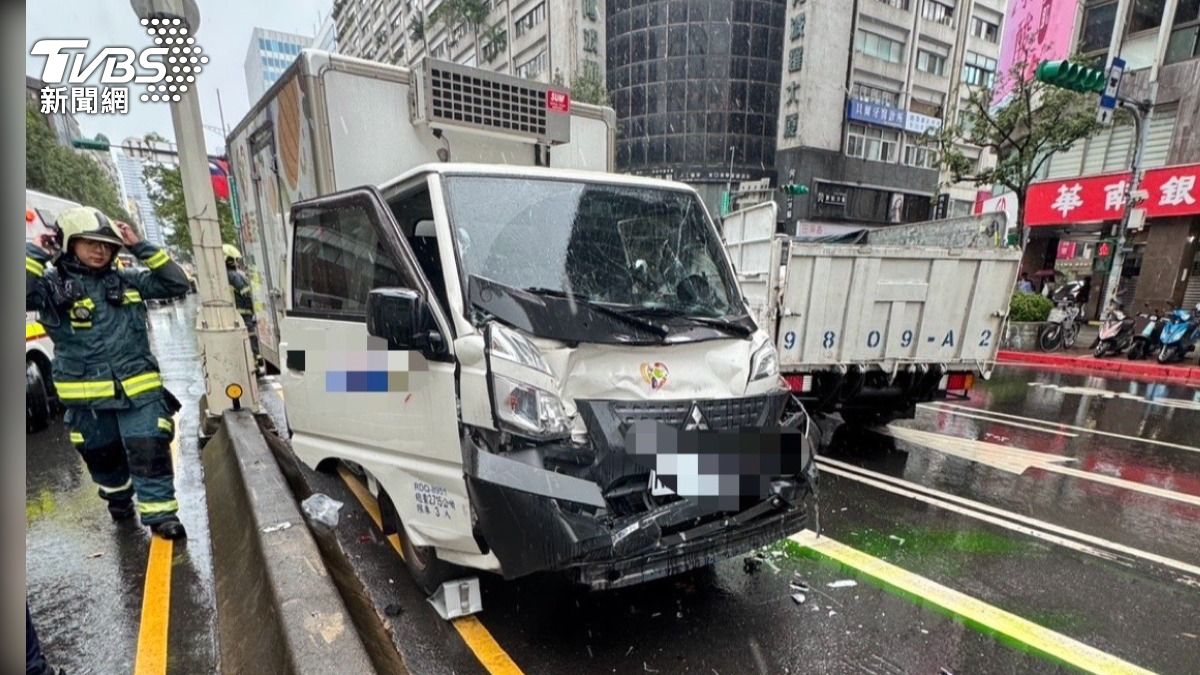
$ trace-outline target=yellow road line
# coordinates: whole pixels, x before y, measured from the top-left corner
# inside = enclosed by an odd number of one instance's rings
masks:
[[[134,675],[162,675],[167,672],[168,652],[168,630],[170,603],[171,567],[173,552],[173,541],[152,535],[143,594],[141,615],[134,671]]]
[[[905,594],[915,596],[985,630],[1018,642],[1035,651],[1067,664],[1091,673],[1147,673],[1151,672],[1061,634],[1050,630],[1010,613],[823,536],[818,538],[813,532],[806,530],[792,536],[791,540],[818,554],[855,570]]]
[[[493,675],[523,675],[522,671],[475,615],[455,618],[451,623],[487,672]],[[382,530],[381,515],[377,500],[372,496],[366,486],[344,466],[339,465],[338,473],[378,527]],[[388,541],[403,560],[403,555],[398,534],[387,535]]]

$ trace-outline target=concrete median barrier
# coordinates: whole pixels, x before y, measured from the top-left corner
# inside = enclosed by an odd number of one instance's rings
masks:
[[[217,611],[220,665],[223,672],[320,673],[363,673],[376,672],[309,529],[254,417],[250,413],[229,411],[224,415],[220,428],[202,452],[211,536]]]

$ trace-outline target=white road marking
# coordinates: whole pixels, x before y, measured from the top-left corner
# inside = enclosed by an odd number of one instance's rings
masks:
[[[1133,442],[1150,444],[1193,452],[1200,452],[1200,447],[1191,446],[1161,441],[1154,439],[1142,438],[1070,425],[1058,422],[1049,422],[1021,416],[940,402],[930,406],[920,403],[918,407],[923,407],[935,409],[941,409],[945,408],[968,411],[979,414],[1009,419],[1014,419],[1027,422],[1039,423],[1064,429],[1125,440]]]
[[[1043,389],[1050,389],[1065,394],[1100,397],[1106,399],[1121,399],[1150,405],[1196,411],[1200,411],[1200,400],[1175,399],[1163,397],[1149,398],[1145,395],[1081,386],[1065,386],[1040,382],[1029,382],[1028,386]]]
[[[1196,577],[1175,579],[1190,586],[1200,584],[1200,567],[1023,515],[923,486],[918,484],[824,457],[817,457],[823,471],[958,513],[1101,558],[1121,563],[1123,560],[1112,553],[1148,561]]]
[[[1033,468],[1109,485],[1158,497],[1200,506],[1200,496],[1162,488],[1098,473],[1062,466],[1061,463],[1074,462],[1074,458],[1039,452],[983,441],[891,425],[878,431],[894,438],[1020,475]]]
[[[1077,433],[1062,431],[1018,422],[993,419],[982,415],[975,414],[954,410],[942,409],[922,404],[917,407],[922,407],[934,411],[969,418],[993,422],[1007,426],[1037,431],[1050,434],[1073,438],[1079,437]]]

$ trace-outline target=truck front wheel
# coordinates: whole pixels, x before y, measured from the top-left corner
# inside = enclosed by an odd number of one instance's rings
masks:
[[[414,546],[406,535],[397,512],[389,496],[381,490],[379,498],[380,514],[385,535],[396,534],[399,540],[402,557],[413,579],[426,594],[432,594],[445,582],[469,575],[462,567],[440,560],[432,547]]]

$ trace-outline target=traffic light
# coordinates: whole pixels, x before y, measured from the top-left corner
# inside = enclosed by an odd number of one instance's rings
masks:
[[[107,151],[111,148],[108,141],[100,139],[74,138],[71,142],[72,146],[79,149],[103,151]]]
[[[1062,60],[1041,61],[1036,70],[1036,79],[1050,85],[1074,91],[1088,93],[1100,93],[1105,90],[1107,77],[1106,73],[1102,70]]]
[[[780,190],[789,195],[796,196],[807,195],[810,191],[806,185],[798,184],[789,184],[787,185],[781,186]]]

